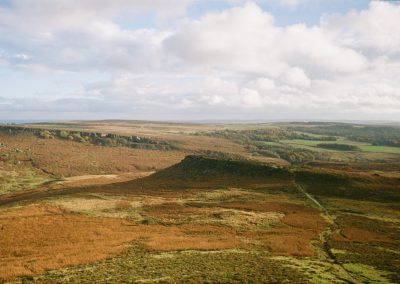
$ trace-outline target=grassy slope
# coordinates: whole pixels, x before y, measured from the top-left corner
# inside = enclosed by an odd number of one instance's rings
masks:
[[[235,282],[241,283],[255,279],[261,282],[279,283],[286,279],[294,283],[305,283],[314,279],[314,283],[320,283],[325,278],[328,283],[340,282],[337,275],[333,273],[329,262],[319,259],[310,259],[285,257],[274,260],[266,251],[260,252],[235,250],[216,253],[212,251],[202,252],[195,251],[162,253],[147,250],[135,245],[127,251],[113,258],[91,264],[46,273],[35,279],[39,282],[72,282],[90,283],[101,281],[111,276],[110,280],[130,282],[143,281],[185,282],[189,281],[200,282],[208,281]],[[118,195],[123,199],[129,196],[149,196],[158,200],[163,196],[168,200],[172,198],[180,201],[200,192],[202,202],[225,202],[228,194],[228,201],[237,201],[243,204],[243,199],[232,199],[229,193],[232,187],[246,188],[251,192],[274,194],[267,186],[274,183],[280,198],[293,194],[290,187],[292,174],[287,170],[273,168],[249,162],[228,161],[190,156],[182,162],[152,176],[136,181],[90,188],[96,192]],[[336,215],[345,214],[341,226],[348,226],[347,215],[365,215],[369,220],[358,220],[358,227],[366,223],[373,228],[378,226],[374,220],[388,218],[388,223],[379,226],[389,228],[399,220],[390,219],[398,210],[400,179],[370,175],[355,175],[337,171],[322,171],[300,169],[297,173],[297,179],[309,192],[313,194]],[[347,269],[364,281],[382,280],[387,281],[388,270],[394,272],[397,264],[393,260],[399,252],[399,244],[365,243],[361,244],[356,240],[334,243],[338,253],[337,257],[346,264]],[[308,147],[316,150],[313,144],[324,143],[325,141],[289,140],[284,143],[295,141],[299,147]],[[219,195],[222,187],[224,199],[215,201],[215,195]],[[389,147],[370,146],[357,143],[362,147],[379,147],[381,151]],[[370,207],[364,210],[359,206],[368,203]],[[378,259],[389,260],[382,264]],[[113,205],[110,213],[114,213]],[[210,189],[215,193],[210,195]],[[268,194],[268,199],[274,199]]]
[[[397,177],[388,177],[372,174],[360,174],[336,171],[311,169],[301,169],[296,174],[296,180],[305,185],[305,186],[309,192],[317,196],[328,196],[346,198],[365,200],[373,200],[391,202],[400,202],[400,179]]]
[[[150,252],[144,252],[145,264],[141,261],[131,261],[128,265],[129,269],[120,270],[117,277],[141,280],[148,279],[153,281],[157,279],[167,282],[200,281],[219,281],[246,282],[251,277],[260,281],[279,282],[289,278],[292,283],[312,282],[321,283],[328,278],[327,283],[340,283],[339,278],[347,278],[337,271],[327,262],[318,258],[310,259],[281,257],[276,259],[268,256],[265,252],[237,251],[206,252],[202,253],[193,252],[161,254]],[[286,169],[276,169],[246,161],[239,161],[212,159],[203,157],[189,156],[180,163],[144,179],[140,183],[145,187],[151,185],[162,184],[165,188],[169,188],[202,187],[210,189],[221,187],[238,186],[238,180],[245,181],[246,186],[251,187],[250,179],[257,180],[256,184],[272,180],[290,181],[292,174]],[[357,208],[360,199],[381,200],[367,203],[374,208],[381,205],[383,201],[392,203],[399,196],[398,187],[400,180],[374,176],[354,176],[336,172],[311,170],[296,173],[297,179],[302,183],[325,204],[326,196],[336,196],[336,205],[343,204],[344,208]],[[379,258],[386,258],[386,265],[376,262],[372,256],[369,257],[370,261],[363,261],[355,255],[361,256],[362,250],[354,250],[353,246],[357,246],[357,241],[350,240],[345,242],[334,243],[331,245],[339,250],[345,246],[348,252],[342,253],[336,256],[344,262],[344,267],[355,277],[363,281],[398,279],[399,275],[395,273],[396,262],[391,252],[380,251]],[[102,262],[90,267],[90,271],[94,271],[88,279],[97,279],[93,274],[102,273],[110,269],[109,265],[120,267],[118,263],[126,261],[125,253],[106,263]],[[220,203],[236,201],[233,199],[225,199],[230,196],[219,196],[220,192],[202,194],[202,201],[209,206],[210,202],[216,206]],[[40,279],[57,279],[57,277],[67,277],[68,273],[55,271]],[[375,194],[375,190],[381,185],[392,185],[393,191]],[[202,267],[200,275],[195,271],[189,271],[188,263],[197,267]],[[238,201],[245,206],[247,200],[242,197],[233,195],[229,198],[240,198]],[[393,233],[390,223],[384,223],[382,228]],[[344,213],[328,206],[333,214],[340,216]],[[363,248],[364,252],[373,253],[368,243]],[[142,251],[136,249],[127,252],[141,255]],[[399,248],[398,244],[389,246],[396,252]],[[331,191],[336,188],[347,191],[347,193]],[[249,267],[243,263],[252,263],[254,261],[262,266],[254,264]],[[82,277],[84,274],[73,272],[74,277]],[[210,268],[207,263],[212,263],[217,270]],[[282,271],[274,267],[287,267]],[[228,267],[241,267],[233,271]],[[134,184],[127,183],[123,186],[130,187]],[[374,219],[365,219],[369,222],[375,223]],[[347,196],[346,203],[340,198]],[[348,223],[339,223],[345,227]],[[378,244],[385,249],[385,244]],[[286,277],[281,273],[289,273]],[[367,184],[373,187],[363,187]],[[391,214],[389,209],[385,214]],[[290,278],[297,274],[297,278]],[[80,281],[85,278],[76,278]],[[366,208],[369,213],[371,208]]]
[[[37,187],[49,181],[55,180],[53,178],[42,175],[44,174],[39,174],[36,169],[32,168],[26,168],[15,171],[0,170],[0,195],[6,193],[15,192],[32,189]]]
[[[133,203],[143,204],[143,199],[135,200],[139,197],[157,201],[156,205],[148,205],[143,208],[107,207],[108,213],[112,213],[116,210],[125,210],[128,218],[133,218],[130,214],[154,214],[144,218],[153,222],[160,222],[168,227],[180,226],[186,222],[220,222],[224,228],[241,224],[237,218],[243,215],[223,215],[220,210],[235,210],[254,217],[268,204],[282,204],[282,198],[298,198],[293,191],[289,195],[279,186],[290,188],[293,175],[288,169],[279,169],[247,161],[225,160],[203,157],[189,156],[180,163],[141,180],[90,188],[93,192],[117,195],[125,199],[133,198]],[[324,278],[329,283],[342,283],[340,279],[346,277],[334,269],[331,263],[318,256],[310,258],[286,256],[272,257],[267,248],[242,249],[200,252],[191,250],[163,253],[143,248],[139,242],[115,257],[94,263],[48,272],[33,278],[24,278],[42,282],[72,282],[89,283],[101,281],[108,276],[110,282],[162,281],[167,283],[192,281],[197,282],[235,282],[240,283],[254,281],[276,283],[287,281],[294,283],[323,283]],[[342,186],[351,193],[347,201],[356,206],[358,201],[350,198],[376,198],[368,193],[372,189],[363,187],[362,179],[367,184],[391,184],[396,188],[398,180],[374,176],[359,177],[336,172],[325,171],[319,172],[311,170],[296,172],[297,179],[311,192],[324,202],[326,195],[343,196],[343,192],[325,192]],[[393,274],[394,266],[371,262],[366,264],[352,254],[345,252],[346,257],[340,256],[346,264],[347,269],[360,279],[366,280],[396,278]],[[308,225],[308,221],[295,219],[290,222],[291,228],[276,240],[287,238],[291,239]],[[353,253],[356,241],[334,243],[338,251],[345,246],[346,250]],[[254,224],[255,227],[238,227],[244,230],[260,229],[262,224]],[[393,259],[393,254],[383,251],[379,256]],[[233,191],[232,187],[246,187],[247,191]],[[267,185],[276,185],[277,191],[269,190]],[[203,210],[215,210],[205,215]],[[104,202],[108,198],[97,195]],[[398,251],[397,244],[390,249]],[[189,189],[189,195],[181,194]],[[294,209],[282,209],[288,213]],[[266,241],[275,235],[267,235]],[[342,226],[348,226],[349,222],[345,221]],[[337,203],[341,204],[341,199],[337,199]],[[221,187],[226,189],[221,193]],[[161,200],[166,204],[160,205]],[[357,254],[362,251],[354,250]],[[296,202],[305,202],[301,199]],[[350,208],[349,203],[345,207]]]
[[[400,154],[400,147],[382,146],[378,146],[370,145],[366,143],[350,141],[350,140],[325,141],[319,140],[306,140],[295,139],[291,140],[281,140],[280,142],[294,146],[300,146],[298,147],[304,146],[313,147],[310,149],[316,150],[320,150],[320,148],[315,147],[319,144],[324,143],[336,143],[347,144],[357,146],[364,152],[390,153],[396,154]]]

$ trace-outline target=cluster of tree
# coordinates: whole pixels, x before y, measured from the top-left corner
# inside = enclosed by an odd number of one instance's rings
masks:
[[[209,132],[200,132],[195,134],[201,136],[205,135],[215,137],[228,139],[233,140],[237,142],[245,144],[250,143],[253,141],[276,141],[284,138],[284,133],[283,135],[284,130],[279,128],[267,128],[269,129],[249,130],[234,130],[228,129]]]
[[[337,137],[333,136],[319,136],[304,134],[306,133],[292,132],[288,131],[289,134],[287,139],[295,139],[302,140],[321,141],[336,141],[337,139]]]
[[[299,131],[313,134],[345,137],[350,140],[354,141],[370,143],[374,145],[391,146],[400,147],[400,127],[390,126],[380,126],[362,125],[358,125],[339,123],[331,123],[327,124],[319,124],[311,126],[292,126],[287,129],[294,131]]]
[[[279,148],[275,150],[276,152],[280,157],[280,158],[285,160],[295,165],[302,164],[318,159],[322,159],[319,157],[319,153],[310,150],[302,149],[292,147],[290,148]]]
[[[248,151],[253,154],[268,157],[283,159],[293,164],[301,164],[323,158],[321,153],[307,149],[301,149],[286,145],[275,143],[285,139],[323,140],[324,141],[335,141],[337,137],[329,136],[320,136],[308,135],[304,133],[300,133],[297,131],[288,130],[284,128],[276,127],[268,127],[268,128],[245,130],[232,130],[228,129],[210,132],[205,132],[197,133],[197,135],[207,135],[215,137],[224,138],[232,140],[245,145]]]
[[[259,141],[276,142],[280,140],[289,139],[315,140],[330,141],[335,141],[337,137],[331,136],[319,136],[309,135],[304,133],[300,133],[297,131],[293,131],[278,127],[270,127],[266,128],[247,130],[234,130],[228,129],[209,132],[200,132],[195,135],[204,135],[222,138],[230,139],[240,143],[244,144],[255,141]]]
[[[255,144],[248,145],[247,148],[250,152],[256,155],[259,155],[267,157],[278,158],[285,160],[295,165],[303,164],[311,161],[318,160],[327,159],[324,157],[324,153],[321,153],[307,149],[300,148],[296,148],[288,145],[275,145],[259,143],[253,143]]]
[[[345,144],[331,143],[321,143],[316,145],[317,147],[322,148],[335,150],[346,151],[359,151],[362,150],[358,147],[354,145]]]
[[[104,134],[105,133],[86,132],[63,130],[54,130],[34,128],[28,128],[22,127],[5,125],[7,126],[0,126],[0,131],[12,134],[25,133],[29,133],[44,139],[53,139],[55,138],[80,142],[86,142],[97,145],[112,147],[119,147],[117,146],[145,149],[174,150],[178,148],[173,142],[153,139],[144,137],[132,136],[124,136],[110,133]]]

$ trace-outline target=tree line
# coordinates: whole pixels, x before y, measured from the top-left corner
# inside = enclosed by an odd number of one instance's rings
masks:
[[[319,124],[308,126],[292,126],[287,129],[294,131],[299,131],[313,134],[322,135],[338,136],[346,138],[353,141],[370,143],[377,146],[389,146],[400,147],[400,127],[390,126],[357,125],[351,124],[338,123],[330,124]]]
[[[177,145],[172,141],[158,140],[146,137],[140,137],[135,135],[127,136],[109,133],[86,132],[78,131],[31,128],[16,126],[2,125],[0,128],[0,132],[11,134],[16,134],[27,133],[43,139],[60,139],[92,144],[101,146],[112,147],[125,147],[143,149],[172,150],[178,149]]]

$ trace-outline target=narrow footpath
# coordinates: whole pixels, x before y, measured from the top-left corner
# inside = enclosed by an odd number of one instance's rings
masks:
[[[322,251],[326,259],[332,262],[333,265],[339,274],[347,276],[345,278],[341,278],[341,280],[350,283],[362,283],[362,281],[355,279],[353,275],[349,273],[337,259],[332,250],[329,243],[333,235],[339,228],[338,224],[336,223],[335,216],[332,215],[324,205],[320,203],[317,199],[306,191],[301,185],[296,182],[296,176],[294,172],[293,177],[293,184],[298,191],[316,207],[320,210],[326,219],[330,222],[330,226],[328,226],[326,230],[321,233],[321,238],[323,250]]]

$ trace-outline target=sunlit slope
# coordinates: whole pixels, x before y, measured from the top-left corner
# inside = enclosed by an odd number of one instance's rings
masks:
[[[146,194],[159,194],[165,191],[172,192],[176,192],[189,190],[238,187],[250,188],[281,187],[292,187],[292,175],[288,169],[284,168],[278,168],[245,160],[228,160],[204,157],[205,156],[194,156],[190,155],[185,158],[181,162],[170,167],[159,171],[152,175],[141,179],[112,185],[102,188],[102,191],[109,191],[128,194],[133,193],[142,192]]]
[[[363,200],[370,200],[396,202],[400,201],[400,178],[383,176],[375,173],[359,173],[343,171],[311,168],[309,169],[303,169],[296,171],[296,181],[304,186],[307,190],[310,193],[317,196],[325,196],[356,199]]]
[[[237,187],[262,189],[271,188],[280,188],[281,190],[293,192],[293,182],[295,181],[303,186],[310,193],[317,196],[332,196],[356,199],[396,201],[400,200],[400,179],[396,177],[388,177],[370,173],[352,173],[344,171],[309,168],[280,168],[251,161],[243,160],[230,160],[189,155],[179,163],[144,178],[97,188],[97,190],[105,192],[131,193],[158,194],[165,192],[174,192],[191,191],[201,189],[226,188],[233,188]]]

